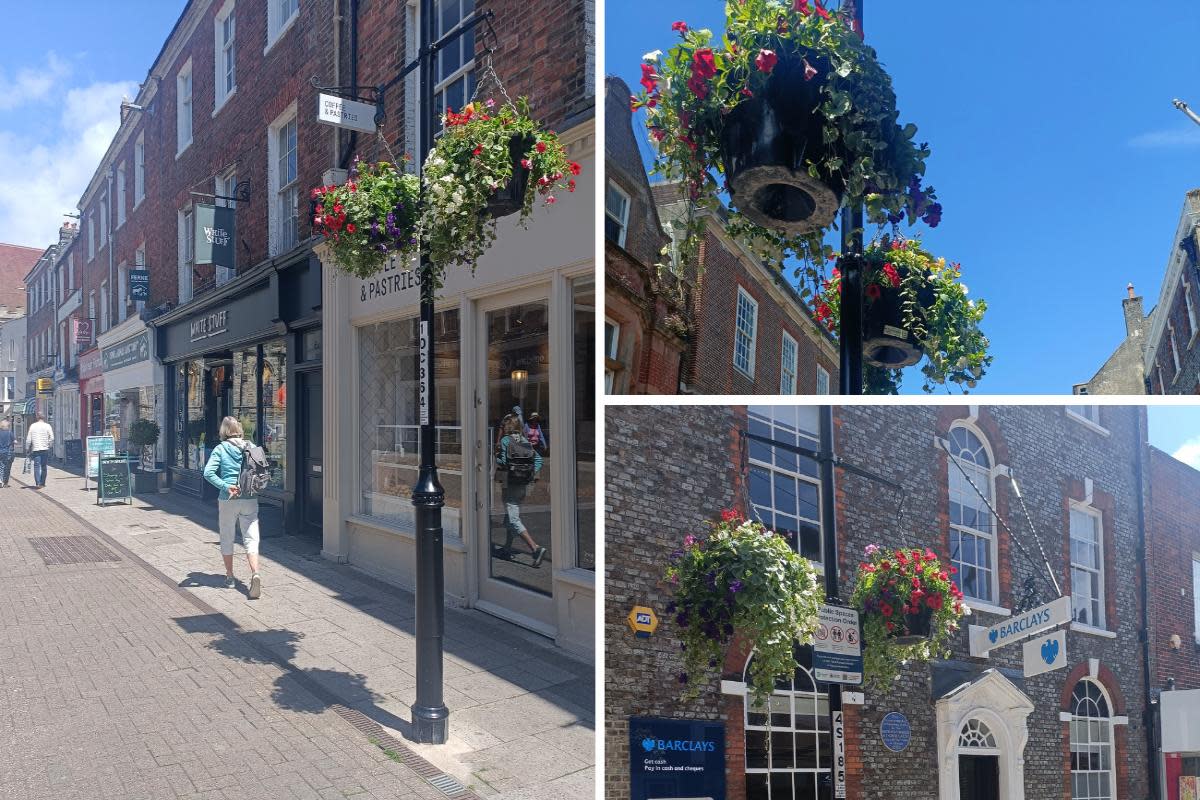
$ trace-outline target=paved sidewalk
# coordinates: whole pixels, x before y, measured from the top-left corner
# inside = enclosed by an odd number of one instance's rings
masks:
[[[403,739],[415,693],[415,654],[412,595],[319,555],[318,543],[282,535],[263,541],[263,598],[249,602],[243,582],[234,590],[224,589],[215,529],[216,508],[170,494],[136,498],[133,506],[95,506],[94,493],[81,491],[82,479],[53,468],[46,492],[37,495],[25,489],[0,490],[0,513],[11,501],[63,522],[46,532],[54,536],[81,529],[55,503],[80,516],[183,590],[174,594],[208,606],[216,614],[173,613],[169,603],[150,602],[155,617],[175,627],[173,632],[232,670],[266,670],[269,687],[254,694],[275,713],[327,721],[371,757],[360,761],[375,770],[380,754],[391,770],[410,765],[420,773],[422,756],[426,776],[443,770],[472,792],[490,799],[591,798],[594,794],[594,667],[566,656],[541,637],[472,610],[446,609],[445,701],[451,710],[451,742],[442,746],[416,745]],[[414,787],[390,796],[419,797],[432,786],[418,777]],[[165,591],[141,570],[142,593]],[[115,568],[110,565],[88,565],[87,579]],[[241,581],[249,578],[240,552],[234,566]],[[395,764],[374,742],[381,742],[405,764]],[[45,527],[31,523],[18,541]],[[101,624],[86,628],[99,644]],[[42,562],[27,549],[22,560]],[[15,621],[1,615],[4,630]],[[359,761],[338,762],[347,770]],[[118,569],[138,575],[124,562]],[[368,733],[354,732],[347,720]]]

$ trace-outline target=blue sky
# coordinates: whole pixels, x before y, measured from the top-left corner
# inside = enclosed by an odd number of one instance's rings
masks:
[[[65,212],[72,212],[119,124],[119,104],[123,95],[134,96],[185,4],[184,0],[106,0],[104,4],[49,0],[38,3],[6,3],[5,20],[10,31],[22,31],[24,35],[7,37],[0,55],[0,162],[5,166],[0,178],[0,241],[43,248],[55,240]]]
[[[971,295],[989,303],[984,329],[991,339],[995,363],[976,391],[987,393],[1069,393],[1072,385],[1090,378],[1125,335],[1121,302],[1131,281],[1149,309],[1155,304],[1186,190],[1200,186],[1200,130],[1170,104],[1178,96],[1200,111],[1200,4],[1192,0],[1156,0],[1151,4],[1108,1],[1093,4],[1020,0],[1000,4],[934,0],[921,3],[865,0],[865,34],[894,79],[903,121],[919,125],[917,140],[932,144],[927,175],[946,211],[938,229],[916,228],[934,251],[960,263]],[[669,25],[680,18],[694,28],[723,29],[722,0],[607,0],[606,69],[636,88],[642,53],[669,47],[677,40]],[[905,391],[919,392],[919,375],[907,376]]]
[[[1176,458],[1200,470],[1200,405],[1171,405],[1169,406],[1152,406],[1148,408],[1148,438],[1150,443],[1159,449],[1171,454]]]

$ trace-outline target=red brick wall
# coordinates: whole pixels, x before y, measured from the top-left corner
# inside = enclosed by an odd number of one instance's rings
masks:
[[[1150,447],[1149,470],[1150,501],[1148,510],[1147,557],[1150,584],[1149,599],[1154,667],[1151,684],[1163,688],[1168,677],[1175,678],[1177,690],[1200,689],[1200,646],[1195,643],[1195,588],[1192,584],[1192,565],[1194,554],[1200,554],[1200,506],[1195,502],[1200,496],[1200,472],[1156,449]],[[1172,649],[1170,641],[1172,634],[1180,636],[1180,650]]]

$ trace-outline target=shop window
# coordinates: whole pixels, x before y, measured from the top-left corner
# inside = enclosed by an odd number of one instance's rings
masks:
[[[279,340],[263,344],[261,389],[262,403],[262,428],[259,439],[265,450],[272,469],[269,487],[283,489],[286,471],[287,415],[287,399],[286,342]]]
[[[768,528],[786,537],[795,551],[816,562],[822,561],[818,468],[815,460],[784,449],[749,439],[749,488],[752,516]],[[767,437],[782,444],[817,449],[817,408],[813,406],[751,406],[748,412],[749,433]]]
[[[257,348],[251,348],[246,350],[238,351],[233,354],[233,381],[231,389],[231,415],[237,418],[243,429],[246,439],[259,444],[258,415],[258,355]]]
[[[821,691],[808,667],[811,663],[811,648],[797,646],[795,652],[797,666],[791,678],[779,681],[765,704],[753,705],[748,694],[744,706],[746,800],[823,800],[832,796],[832,747],[828,694]],[[747,682],[752,659],[747,664],[743,679]]]
[[[989,504],[993,495],[990,455],[981,438],[965,427],[957,426],[950,430],[949,441],[950,454],[956,464],[948,464],[948,484],[950,516],[950,561],[958,571],[953,579],[967,598],[993,604],[997,601],[995,560],[996,556],[995,534]]]
[[[794,394],[796,390],[797,353],[797,341],[787,333],[783,331],[781,346],[780,387],[780,395]]]
[[[411,490],[417,479],[419,426],[419,384],[416,361],[419,344],[417,317],[368,325],[359,330],[359,376],[361,513],[406,530],[414,530],[414,510],[411,504]],[[462,486],[462,432],[459,409],[460,341],[458,310],[451,309],[435,313],[433,337],[437,362],[437,402],[433,414],[436,434],[435,451],[440,479],[445,490],[444,527],[447,534],[461,536]]]
[[[1105,628],[1104,588],[1102,532],[1102,518],[1098,512],[1082,506],[1072,506],[1070,513],[1070,541],[1072,608],[1072,621],[1098,628]]]
[[[116,450],[128,450],[132,455],[141,456],[127,443],[133,423],[139,419],[157,420],[157,411],[160,401],[158,388],[153,386],[126,389],[108,393],[105,397],[107,412],[105,423],[105,430],[116,439]]]
[[[737,299],[733,363],[736,368],[747,376],[753,379],[755,354],[757,314],[758,303],[739,285]]]
[[[594,350],[595,284],[592,278],[574,281],[574,400],[576,491],[576,566],[587,570],[595,570],[595,528],[594,523],[596,446]]]
[[[1080,681],[1073,690],[1070,729],[1070,755],[1072,800],[1113,800],[1115,795],[1112,756],[1112,736],[1110,707],[1103,689],[1095,682],[1086,679]]]

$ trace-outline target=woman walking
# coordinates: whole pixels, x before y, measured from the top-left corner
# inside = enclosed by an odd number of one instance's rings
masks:
[[[506,543],[501,552],[506,559],[511,557],[513,540],[519,536],[530,549],[534,567],[540,567],[547,553],[546,548],[537,544],[520,517],[520,504],[526,499],[530,486],[535,482],[542,467],[542,458],[525,436],[521,419],[514,413],[506,416],[501,423],[502,437],[499,442],[496,463],[497,469],[507,473],[502,492],[502,498],[505,508]]]
[[[8,488],[11,470],[15,452],[15,443],[14,436],[11,430],[11,423],[6,418],[0,421],[0,488]]]
[[[256,497],[240,497],[238,486],[245,450],[252,445],[244,439],[244,430],[236,418],[227,416],[222,420],[219,431],[221,442],[214,449],[203,472],[204,478],[220,490],[219,507],[220,546],[226,573],[225,588],[233,588],[237,585],[233,575],[234,538],[240,523],[248,563],[252,574],[248,597],[257,600],[261,594],[261,582],[258,565],[259,540],[258,501]]]

